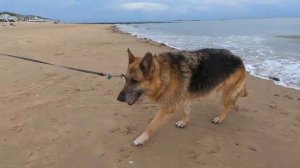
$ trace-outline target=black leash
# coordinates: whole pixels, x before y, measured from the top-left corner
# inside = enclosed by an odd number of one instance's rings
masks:
[[[113,77],[120,77],[122,78],[126,76],[123,74],[119,75],[105,74],[107,73],[98,72],[82,69],[66,66],[54,64],[38,60],[25,57],[13,55],[0,53],[0,55],[24,60],[37,63],[48,65],[59,67],[71,70],[85,73],[93,74],[101,76],[107,76],[107,79],[111,79]]]

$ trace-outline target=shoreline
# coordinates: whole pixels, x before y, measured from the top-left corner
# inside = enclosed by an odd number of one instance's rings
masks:
[[[165,43],[164,42],[156,41],[153,40],[148,38],[141,37],[135,34],[126,32],[117,27],[117,25],[113,24],[112,26],[111,24],[111,29],[117,33],[124,34],[122,35],[127,35],[138,39],[145,43],[149,43],[150,42],[155,44],[159,46],[166,46],[170,48],[171,50],[180,51],[181,49]],[[288,85],[280,81],[282,80],[272,76],[267,77],[263,77],[258,75],[256,75],[247,70],[247,73],[252,76],[263,80],[272,81],[275,85],[285,87],[283,88],[293,89],[297,91],[300,91],[300,86],[296,87],[292,86],[288,86]]]

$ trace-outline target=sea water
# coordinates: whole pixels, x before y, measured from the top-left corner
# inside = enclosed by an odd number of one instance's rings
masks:
[[[300,89],[300,18],[272,18],[270,19],[217,20],[191,21],[182,21],[171,23],[128,24],[117,25],[118,28],[133,35],[136,35],[141,38],[148,38],[152,40],[164,43],[172,47],[182,50],[195,50],[205,48],[223,48],[228,49],[243,59],[247,70],[253,75],[267,79],[271,77],[275,77],[280,79],[277,84],[297,89]]]

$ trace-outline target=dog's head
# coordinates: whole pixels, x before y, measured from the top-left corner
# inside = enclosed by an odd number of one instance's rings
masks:
[[[128,103],[128,105],[133,105],[143,94],[147,96],[153,97],[155,94],[159,89],[161,81],[160,82],[159,73],[159,66],[156,60],[155,56],[154,56],[149,52],[147,52],[143,58],[139,57],[135,57],[129,49],[126,51],[128,52],[129,62],[126,77],[126,82],[117,99],[119,101]]]

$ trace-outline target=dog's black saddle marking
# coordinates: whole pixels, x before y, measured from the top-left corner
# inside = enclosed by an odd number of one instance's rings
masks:
[[[223,49],[201,49],[203,50],[194,51],[195,53],[199,55],[198,64],[195,68],[192,69],[192,75],[189,87],[189,91],[192,92],[199,92],[206,93],[210,91],[227,78],[238,69],[242,67],[243,67],[243,63],[241,59],[238,57],[232,54],[229,50]]]

